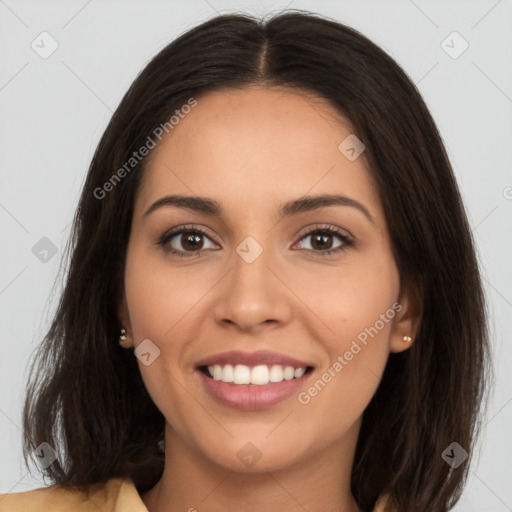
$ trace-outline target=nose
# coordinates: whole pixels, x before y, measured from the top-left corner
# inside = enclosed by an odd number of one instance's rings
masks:
[[[269,325],[276,327],[288,323],[291,317],[291,302],[293,295],[285,285],[277,264],[269,251],[264,250],[254,261],[247,260],[235,253],[232,259],[232,265],[231,269],[214,292],[217,294],[214,307],[214,314],[217,322],[226,326],[233,326],[244,333],[255,332]]]

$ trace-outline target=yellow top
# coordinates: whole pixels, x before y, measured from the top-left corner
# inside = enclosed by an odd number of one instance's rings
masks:
[[[92,485],[87,492],[81,492],[69,489],[61,488],[57,485],[28,491],[0,495],[0,512],[124,512],[148,512],[131,479],[111,478],[104,485],[100,484]],[[382,496],[378,501],[373,512],[384,512],[386,497]]]

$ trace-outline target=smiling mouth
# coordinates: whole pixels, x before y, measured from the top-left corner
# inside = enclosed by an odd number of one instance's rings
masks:
[[[249,366],[241,364],[233,365],[222,365],[200,366],[196,368],[210,379],[237,386],[241,385],[258,386],[264,386],[276,384],[286,381],[297,380],[313,371],[313,367],[309,366],[303,367],[297,367],[280,365],[276,364],[272,365],[261,365]]]

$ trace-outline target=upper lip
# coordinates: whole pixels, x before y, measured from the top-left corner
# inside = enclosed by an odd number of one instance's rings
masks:
[[[265,364],[270,365],[274,365],[291,366],[295,368],[306,368],[313,365],[289,356],[272,351],[262,350],[254,352],[245,352],[238,350],[219,353],[205,358],[196,363],[196,367],[216,365],[224,365],[229,364],[233,365],[240,364],[251,366],[261,365]]]

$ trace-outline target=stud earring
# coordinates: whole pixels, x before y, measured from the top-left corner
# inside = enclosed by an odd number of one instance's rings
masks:
[[[412,338],[408,336],[403,336],[403,343],[407,343],[412,341]]]
[[[125,341],[127,340],[126,331],[123,327],[120,332],[121,333],[119,339],[121,341]]]

